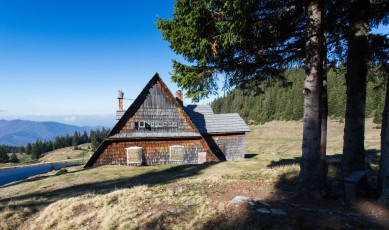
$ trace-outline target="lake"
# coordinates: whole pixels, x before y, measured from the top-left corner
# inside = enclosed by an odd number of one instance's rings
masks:
[[[17,168],[2,170],[0,170],[0,186],[13,182],[23,180],[31,176],[32,176],[48,172],[53,170],[54,169],[58,169],[67,167],[72,165],[73,164],[58,163],[56,164],[46,164],[40,165],[28,166]]]

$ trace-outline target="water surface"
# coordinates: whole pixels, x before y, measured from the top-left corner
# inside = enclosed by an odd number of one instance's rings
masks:
[[[71,166],[71,164],[59,163],[55,163],[57,164],[47,164],[30,166],[26,166],[17,168],[2,170],[0,170],[0,186],[13,182],[23,180],[31,176],[32,176],[44,173],[51,171],[55,169],[55,170],[66,167]]]

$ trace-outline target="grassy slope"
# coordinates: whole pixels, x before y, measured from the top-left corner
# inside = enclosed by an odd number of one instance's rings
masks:
[[[79,149],[75,151],[73,147],[68,147],[51,151],[47,153],[42,156],[37,160],[32,160],[30,155],[23,153],[17,153],[17,156],[20,162],[15,164],[16,163],[1,163],[0,168],[19,167],[24,165],[44,163],[51,162],[60,162],[67,161],[79,163],[81,164],[83,161],[82,159],[84,158],[84,162],[94,153],[90,151],[89,146],[90,148],[90,143],[78,145]],[[8,155],[11,156],[11,154]]]
[[[39,159],[39,162],[47,162],[64,161],[74,159],[82,159],[84,154],[84,159],[89,159],[92,153],[88,148],[90,145],[90,143],[86,143],[88,144],[84,144],[77,146],[81,149],[76,150],[75,151],[73,147],[68,147],[61,149],[55,150],[47,153]]]
[[[224,229],[241,227],[287,229],[319,226],[321,221],[327,226],[335,228],[345,227],[345,223],[355,228],[367,223],[379,227],[387,217],[385,212],[370,203],[368,209],[362,202],[352,206],[344,206],[341,201],[330,201],[324,204],[311,204],[303,206],[290,205],[285,203],[295,189],[299,168],[294,158],[301,156],[297,153],[302,143],[298,140],[301,133],[301,122],[274,122],[253,128],[247,139],[247,146],[251,158],[230,162],[224,162],[216,164],[192,165],[168,165],[147,167],[107,166],[84,170],[79,166],[70,168],[68,174],[56,176],[54,172],[30,178],[24,182],[0,188],[0,220],[0,229],[135,229],[141,227],[145,229],[189,229],[217,228]],[[280,208],[288,213],[288,217],[277,217],[266,214],[255,213],[250,207],[244,205],[236,207],[228,202],[236,195],[251,196],[256,199],[267,200],[273,207]],[[373,140],[370,148],[377,148],[379,130],[369,129],[366,139]],[[329,146],[334,145],[334,154],[341,148],[337,139],[330,139]],[[376,160],[378,155],[373,151],[370,156]],[[372,210],[379,214],[373,217],[369,214]],[[330,172],[332,177],[337,173]]]
[[[246,147],[248,152],[271,153],[301,153],[301,146],[303,126],[303,122],[287,121],[272,121],[261,125],[251,126],[252,132],[247,135],[246,140]],[[329,155],[342,153],[344,123],[332,120],[329,120],[328,125],[328,134],[327,153]],[[365,149],[370,150],[380,150],[380,129],[376,129],[377,124],[373,124],[372,119],[367,119],[365,129]]]

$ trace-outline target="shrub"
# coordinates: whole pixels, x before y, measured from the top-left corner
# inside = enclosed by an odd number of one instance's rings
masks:
[[[20,161],[17,156],[16,153],[12,153],[10,157],[9,162],[14,163],[19,163]]]
[[[66,168],[62,168],[58,170],[55,174],[56,175],[60,175],[68,173],[68,170]]]

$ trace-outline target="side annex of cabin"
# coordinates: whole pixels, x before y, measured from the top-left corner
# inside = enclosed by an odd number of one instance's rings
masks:
[[[238,114],[234,114],[230,121],[237,120],[241,128],[230,132],[223,132],[227,127],[221,129],[217,132],[207,132],[202,127],[208,123],[193,115],[198,113],[199,106],[189,105],[185,107],[182,102],[182,93],[178,92],[177,98],[173,96],[158,74],[155,74],[142,91],[127,110],[121,110],[122,103],[119,98],[119,110],[116,115],[119,120],[110,133],[90,158],[85,167],[105,165],[139,165],[182,164],[194,164],[244,158],[244,134],[250,130]],[[208,106],[212,114],[205,115],[207,120],[217,126],[214,119],[220,114],[213,114],[212,109]],[[224,123],[224,126],[235,125],[231,123]],[[227,117],[219,117],[221,121]],[[217,130],[210,125],[211,130]]]

